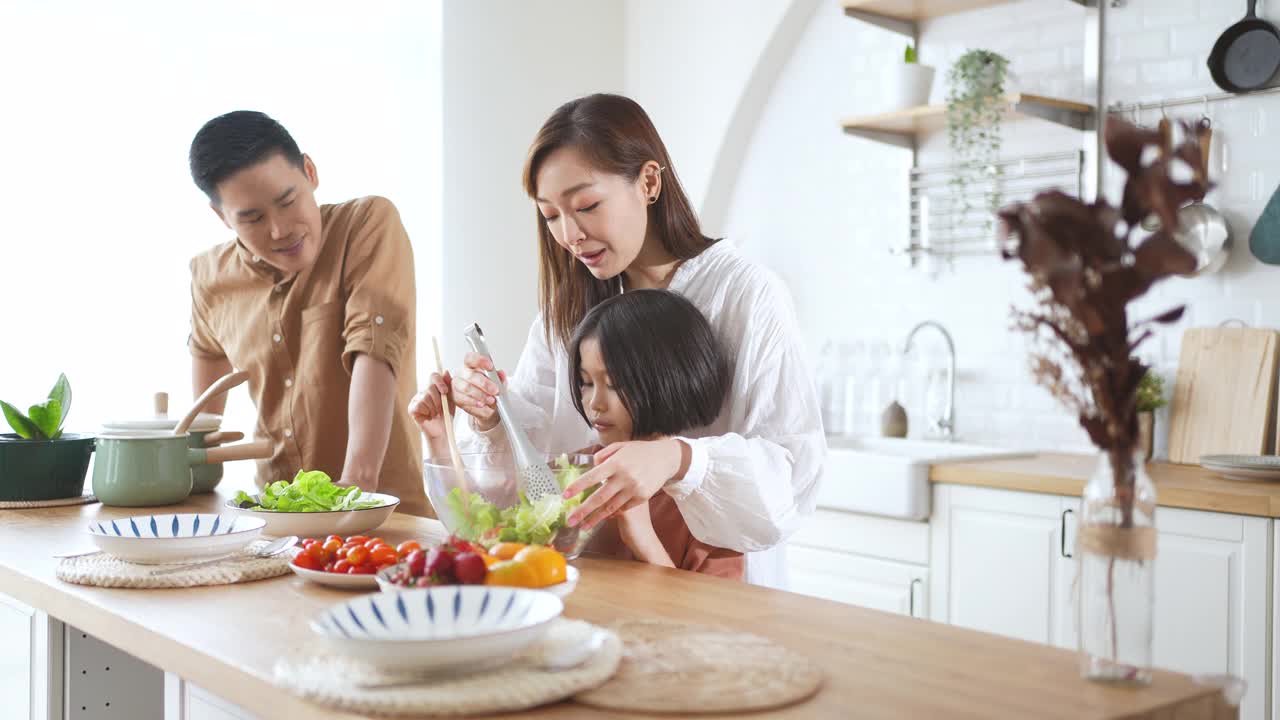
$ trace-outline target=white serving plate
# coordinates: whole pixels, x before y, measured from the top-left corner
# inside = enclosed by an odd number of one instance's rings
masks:
[[[1201,456],[1201,466],[1228,479],[1248,481],[1271,481],[1280,480],[1280,456],[1266,455],[1213,454]]]
[[[378,588],[378,583],[374,575],[368,574],[358,574],[354,575],[317,571],[299,567],[291,562],[289,566],[294,573],[306,580],[330,587],[352,590],[374,590]]]
[[[228,500],[226,505],[228,509],[249,517],[259,518],[265,521],[264,534],[277,537],[296,535],[300,537],[322,537],[332,534],[346,536],[362,534],[381,526],[391,515],[400,502],[396,496],[379,493],[363,493],[360,497],[384,502],[381,506],[357,510],[310,512],[283,512],[237,508],[234,500]]]
[[[574,591],[577,585],[580,573],[576,567],[569,565],[566,569],[566,580],[558,584],[536,589],[542,591],[552,593],[563,600]],[[385,592],[400,592],[415,589],[399,585],[390,580],[390,576],[401,567],[402,563],[384,568],[374,575],[378,587]]]
[[[331,607],[312,620],[311,628],[338,652],[389,670],[409,670],[421,672],[460,671],[487,666],[510,658],[544,635],[551,622],[563,613],[563,601],[552,594],[529,589],[472,585],[456,585],[365,595]]]
[[[266,523],[259,519],[228,513],[208,514],[156,514],[94,521],[88,528],[91,541],[105,553],[130,562],[149,564],[196,561],[224,556],[237,552],[259,537]]]

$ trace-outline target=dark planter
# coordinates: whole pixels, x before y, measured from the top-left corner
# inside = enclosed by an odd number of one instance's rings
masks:
[[[94,447],[94,437],[90,435],[65,434],[56,440],[48,441],[26,440],[14,434],[0,434],[0,501],[24,501],[47,500],[77,497],[83,494],[87,470]]]

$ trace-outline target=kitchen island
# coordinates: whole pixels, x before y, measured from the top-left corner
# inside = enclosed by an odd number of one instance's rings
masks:
[[[583,575],[575,593],[566,602],[566,616],[605,625],[617,619],[645,617],[714,624],[763,635],[815,660],[827,674],[822,689],[810,701],[760,717],[1184,718],[1236,718],[1218,690],[1176,673],[1157,672],[1152,686],[1137,691],[1089,683],[1078,678],[1074,652],[950,626],[684,572],[607,559],[584,558],[575,562]],[[227,586],[170,590],[100,589],[57,581],[53,553],[74,551],[90,545],[83,529],[91,519],[124,517],[144,511],[91,505],[79,507],[0,511],[0,593],[46,614],[261,718],[350,718],[350,714],[332,711],[286,694],[270,682],[276,657],[311,637],[306,623],[322,609],[351,595],[310,584],[291,574],[271,580]],[[397,514],[375,533],[392,541],[443,538],[444,530],[438,522]],[[215,494],[191,497],[184,505],[156,509],[165,512],[216,512],[245,479],[225,481]],[[639,717],[566,703],[523,713],[519,717],[554,718]],[[87,716],[70,706],[65,717]]]

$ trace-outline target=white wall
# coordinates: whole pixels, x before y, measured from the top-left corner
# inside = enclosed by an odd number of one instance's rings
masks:
[[[656,125],[675,163],[683,185],[695,207],[702,207],[708,195],[708,186],[723,142],[746,85],[770,37],[790,4],[790,0],[625,0],[625,92],[643,106]],[[724,228],[708,227],[704,229],[715,236]]]
[[[473,321],[481,324],[498,365],[513,370],[537,308],[537,272],[536,209],[521,186],[521,171],[526,151],[541,123],[564,101],[592,92],[620,92],[623,84],[623,13],[621,3],[590,0],[453,0],[444,4],[444,164],[443,219],[444,225],[443,334],[441,340],[446,366],[456,366],[466,348],[461,332]],[[430,354],[422,354],[421,376],[426,378]]]
[[[937,318],[954,334],[959,356],[958,424],[961,435],[974,441],[1043,448],[1087,448],[1087,437],[1028,377],[1023,339],[1008,330],[1010,304],[1024,304],[1023,277],[1016,265],[991,258],[965,260],[934,278],[906,267],[886,250],[903,242],[908,219],[906,186],[909,152],[841,134],[840,117],[876,110],[884,95],[878,68],[899,60],[903,43],[901,37],[842,16],[838,0],[823,0],[779,79],[758,126],[733,192],[725,233],[788,280],[812,350],[831,337],[884,340],[899,345],[915,321]],[[1186,301],[1192,304],[1184,325],[1209,325],[1234,316],[1255,325],[1280,326],[1274,271],[1254,260],[1247,251],[1247,233],[1280,178],[1280,150],[1265,134],[1280,111],[1280,96],[1240,99],[1211,107],[1215,128],[1228,149],[1228,168],[1217,167],[1220,188],[1209,198],[1224,210],[1237,236],[1231,261],[1220,275],[1190,280],[1176,279],[1157,289],[1137,312]],[[1122,8],[1109,8],[1108,56],[1105,65],[1108,102],[1215,92],[1203,63],[1216,36],[1242,13],[1242,7],[1213,0],[1129,0]],[[1026,0],[1013,4],[947,17],[926,24],[922,31],[921,60],[939,66],[935,102],[943,98],[941,79],[949,63],[968,47],[987,47],[1007,54],[1024,90],[1082,99],[1083,10],[1067,0]],[[699,108],[701,89],[687,76],[663,94],[661,77],[643,75],[629,57],[628,84],[651,93],[646,106]],[[1006,126],[1007,152],[1079,147],[1075,134],[1034,122]],[[659,128],[682,144],[672,150],[682,167],[691,148],[696,166],[708,163],[698,155],[717,143],[705,119]],[[1180,332],[1171,329],[1144,350],[1168,374],[1176,366]],[[706,84],[732,88],[750,69],[749,61],[707,72]],[[922,145],[921,164],[947,162],[946,138],[937,137]],[[666,18],[647,18],[650,25],[681,25],[698,11],[666,8]],[[917,373],[905,385],[908,410],[919,409],[921,381]],[[757,27],[723,43],[750,47],[769,31]],[[1273,20],[1280,20],[1280,9],[1263,10]],[[1199,106],[1179,112],[1198,117]],[[1154,124],[1157,113],[1148,113],[1142,120]],[[702,76],[695,63],[685,73]]]
[[[189,259],[207,247],[231,238],[189,178],[186,154],[193,135],[210,117],[235,109],[261,109],[281,121],[319,166],[321,203],[370,194],[386,195],[398,205],[415,248],[421,333],[427,334],[439,327],[439,5],[402,0],[367,3],[354,13],[348,3],[331,0],[266,3],[232,0],[209,6],[187,3],[11,0],[0,4],[0,66],[5,67],[0,133],[0,197],[5,228],[0,244],[0,286],[3,290],[0,356],[0,397],[24,408],[42,399],[62,370],[76,390],[68,431],[91,431],[111,416],[149,414],[151,392],[168,390],[175,414],[189,402]],[[254,411],[244,391],[237,391],[226,411],[228,429],[252,430]]]

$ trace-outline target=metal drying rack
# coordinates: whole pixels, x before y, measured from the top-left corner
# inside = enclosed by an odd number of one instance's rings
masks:
[[[1280,93],[1280,85],[1245,93],[1235,93],[1223,92],[1181,97],[1169,99],[1131,103],[1115,103],[1108,106],[1107,111],[1111,114],[1121,114],[1139,112],[1150,110],[1162,110],[1174,107],[1193,105],[1200,105],[1205,108],[1207,113],[1207,106],[1211,103],[1233,100],[1239,100]]]

